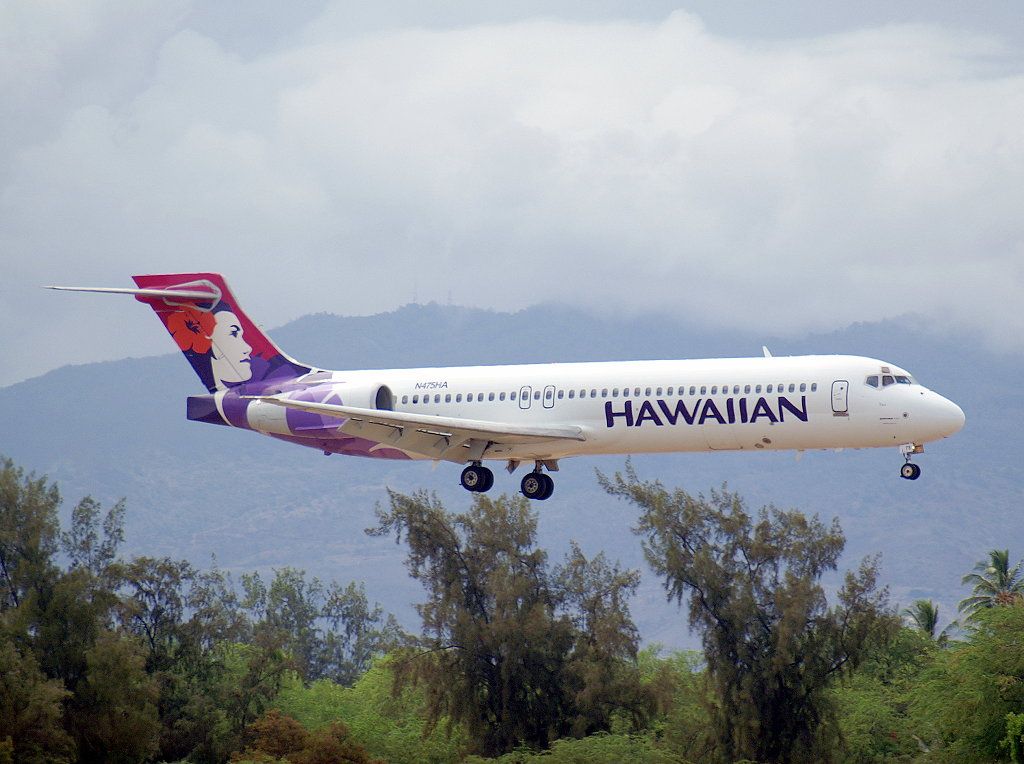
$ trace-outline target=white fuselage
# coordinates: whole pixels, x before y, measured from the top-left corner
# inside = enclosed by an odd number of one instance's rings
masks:
[[[964,414],[956,404],[915,382],[906,371],[886,362],[862,356],[811,356],[458,367],[312,373],[307,380],[318,399],[373,406],[351,401],[356,391],[387,389],[390,401],[376,401],[376,407],[410,414],[530,426],[579,426],[583,439],[519,445],[493,445],[484,452],[482,459],[551,460],[577,455],[693,451],[861,448],[921,444],[950,436],[963,426]],[[252,422],[253,429],[274,432],[263,420]]]

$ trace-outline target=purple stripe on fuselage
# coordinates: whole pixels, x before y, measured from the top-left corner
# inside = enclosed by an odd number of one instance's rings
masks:
[[[250,401],[242,399],[232,392],[228,392],[222,399],[222,408],[226,419],[232,426],[245,429],[251,429],[248,422],[247,411]]]

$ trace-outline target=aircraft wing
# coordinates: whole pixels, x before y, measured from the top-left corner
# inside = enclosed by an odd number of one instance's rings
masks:
[[[585,441],[582,428],[575,426],[533,426],[450,417],[415,414],[331,404],[300,401],[277,396],[255,396],[256,400],[298,410],[343,420],[338,429],[343,433],[375,441],[384,446],[394,448],[432,458],[462,463],[481,459],[486,451],[493,446],[524,445],[562,440]]]

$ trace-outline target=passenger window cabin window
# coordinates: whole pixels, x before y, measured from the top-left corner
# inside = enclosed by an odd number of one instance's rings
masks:
[[[749,384],[744,386],[744,394],[749,394],[751,391],[751,387]]]
[[[806,384],[804,383],[800,383],[799,387],[799,391],[802,392],[806,392]]]
[[[669,397],[673,396],[673,393],[674,387],[671,386],[667,388],[666,395]]]
[[[574,399],[575,395],[575,390],[572,389],[568,391],[568,398],[570,399]]]
[[[883,375],[882,380],[882,386],[888,386],[895,383],[895,379],[890,375]]]
[[[499,392],[499,401],[504,401],[506,398],[506,393],[504,392]]]
[[[557,397],[559,400],[563,399],[564,395],[564,390],[559,389],[557,393]]]
[[[707,387],[705,386],[701,386],[700,389],[700,394],[704,396],[707,392]]]
[[[590,397],[592,398],[596,398],[597,396],[597,390],[595,389],[591,389],[590,392]]]
[[[456,397],[456,402],[461,402],[462,400],[462,394],[457,394]],[[469,399],[467,395],[467,397],[467,402]]]
[[[658,387],[656,390],[656,395],[660,397],[663,393],[663,391],[661,387]]]
[[[716,386],[711,386],[711,395],[716,395],[718,390],[717,384]]]
[[[795,392],[795,384],[790,382],[788,390],[791,393]]]
[[[766,387],[766,393],[770,394],[771,393],[773,392],[773,384],[768,384]]]
[[[618,397],[619,389],[617,388],[613,388],[612,391],[612,396],[613,398]]]
[[[533,399],[536,400],[540,400],[541,394],[542,393],[538,390],[534,392]]]
[[[412,401],[415,404],[419,402],[419,397],[418,395],[414,395]]]
[[[510,397],[508,398],[513,401],[517,400],[516,399],[516,392],[514,391],[509,394]]]
[[[441,399],[441,395],[439,394],[435,394],[434,399],[434,403],[440,403]]]
[[[491,391],[488,395],[488,400],[490,401],[494,401],[495,399],[495,393]]]
[[[740,388],[737,384],[733,388],[733,393],[734,395],[739,394]]]
[[[551,389],[549,388],[545,390],[545,400],[553,400],[553,392],[555,392]]]
[[[817,388],[817,383],[811,383],[811,392],[816,392]]]
[[[762,391],[762,385],[759,384],[755,386],[755,393],[759,395]]]
[[[650,387],[647,387],[644,394],[646,397],[650,397],[652,393],[652,389]]]
[[[601,392],[601,397],[603,398],[607,398],[608,396],[609,391],[607,388],[603,388]]]
[[[452,398],[451,394],[446,394],[445,397],[445,401],[446,403],[450,403]]]
[[[690,386],[689,391],[689,396],[690,394],[692,396],[696,394],[696,386]]]

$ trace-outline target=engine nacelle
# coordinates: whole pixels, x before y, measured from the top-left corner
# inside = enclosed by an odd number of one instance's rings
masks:
[[[298,399],[364,408],[389,411],[394,409],[394,396],[391,390],[387,385],[380,383],[357,383],[342,382],[326,385],[320,385],[292,396]]]
[[[268,433],[314,438],[335,433],[342,421],[335,417],[296,412],[270,402],[255,401],[248,406],[247,415],[249,426],[253,429]],[[394,396],[389,386],[379,383],[372,384],[339,382],[315,385],[302,390],[286,393],[287,397],[294,400],[380,410],[394,410]]]

